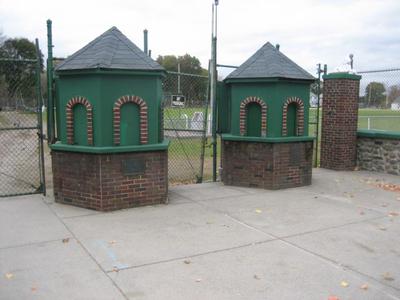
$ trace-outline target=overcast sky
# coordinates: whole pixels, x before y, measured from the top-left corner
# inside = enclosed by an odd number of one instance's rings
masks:
[[[355,70],[400,67],[400,0],[291,0],[270,1],[266,0],[221,0],[218,9],[218,63],[225,64],[239,65],[243,62],[267,41],[280,44],[282,52],[311,73],[315,74],[315,65],[320,62],[328,64],[330,71],[343,62],[349,53],[354,53]],[[203,67],[207,67],[207,63],[210,56],[211,24],[211,10],[212,0],[89,0],[50,1],[46,0],[0,0],[0,32],[9,37],[26,37],[30,39],[39,38],[42,50],[46,53],[46,19],[53,19],[53,34],[54,56],[63,57],[70,55],[113,26],[117,26],[125,35],[141,48],[143,47],[143,29],[149,29],[149,47],[152,51],[152,57],[170,54],[181,55],[188,53],[199,58]]]

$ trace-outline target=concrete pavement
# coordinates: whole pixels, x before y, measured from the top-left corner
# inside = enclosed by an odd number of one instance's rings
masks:
[[[54,203],[52,197],[29,196],[0,199],[0,299],[229,299],[328,299],[332,296],[342,299],[400,299],[400,191],[391,191],[389,184],[400,185],[400,177],[370,172],[339,172],[315,169],[312,186],[278,191],[269,191],[225,186],[219,183],[170,187],[170,204],[137,208],[108,213],[103,213]]]

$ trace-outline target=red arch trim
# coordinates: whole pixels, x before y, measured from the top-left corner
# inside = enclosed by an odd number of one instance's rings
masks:
[[[264,101],[257,97],[254,97],[250,96],[241,102],[240,107],[240,135],[244,136],[246,133],[246,121],[247,105],[251,103],[256,103],[260,105],[261,107],[261,135],[263,136],[267,136],[267,106]]]
[[[288,106],[294,102],[297,106],[297,117],[296,132],[298,136],[302,136],[304,133],[304,104],[302,100],[300,98],[296,97],[289,97],[285,102],[283,106],[282,125],[282,136],[287,136],[287,116]]]
[[[120,110],[121,106],[127,103],[133,103],[138,105],[140,110],[140,144],[148,144],[148,108],[146,103],[141,97],[131,95],[127,95],[120,98],[115,102],[113,110],[113,120],[114,142],[115,146],[120,144]]]
[[[88,145],[93,146],[93,113],[92,106],[86,98],[78,96],[73,98],[69,100],[66,106],[67,129],[67,144],[74,144],[74,133],[73,122],[74,118],[73,113],[73,107],[78,104],[84,105],[86,109],[87,119],[87,133]]]

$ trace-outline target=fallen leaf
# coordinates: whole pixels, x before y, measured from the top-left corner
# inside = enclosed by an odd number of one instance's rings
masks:
[[[385,280],[390,281],[394,281],[394,277],[392,277],[392,275],[388,272],[387,272],[382,275]]]
[[[262,279],[257,275],[255,274],[253,277],[254,279],[258,280]]]
[[[119,268],[115,266],[113,268],[113,272],[119,272]]]
[[[262,210],[258,209],[256,209],[255,212],[258,213],[262,213]]]
[[[366,284],[364,284],[360,286],[360,289],[365,290],[367,290],[368,289],[368,285]]]
[[[329,295],[328,300],[340,300],[338,297],[334,296],[330,296]]]
[[[345,281],[341,281],[340,285],[343,287],[348,287],[349,285],[349,283]]]
[[[383,226],[379,226],[379,229],[383,231],[386,231],[387,228]]]
[[[5,276],[7,279],[11,279],[15,276],[11,273],[6,273]]]
[[[113,245],[117,243],[116,242],[115,240],[111,240],[110,242],[109,240],[109,244]]]
[[[390,217],[398,216],[400,214],[397,212],[389,212],[388,215]]]
[[[31,291],[34,292],[38,291],[37,290],[37,288],[35,287],[31,287]]]
[[[185,265],[186,264],[190,264],[192,262],[189,260],[184,260]]]
[[[63,243],[68,243],[69,242],[69,238],[65,238],[63,239],[62,240]]]

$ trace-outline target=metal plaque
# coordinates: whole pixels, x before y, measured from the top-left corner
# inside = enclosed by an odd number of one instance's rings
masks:
[[[145,160],[141,159],[128,159],[122,161],[122,170],[123,174],[127,176],[138,175],[143,175],[145,171],[145,167],[146,165]]]

